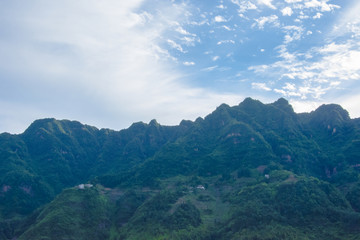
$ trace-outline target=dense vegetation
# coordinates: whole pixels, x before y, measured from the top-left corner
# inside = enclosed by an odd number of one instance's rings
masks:
[[[237,106],[231,107],[223,104],[204,119],[199,118],[195,121],[183,121],[177,126],[162,126],[153,119],[149,124],[135,123],[128,129],[117,131],[92,127],[74,121],[49,119],[36,120],[23,134],[15,135],[7,133],[0,134],[0,239],[226,239],[360,239],[360,119],[350,119],[348,113],[337,104],[325,105],[310,113],[296,114],[285,99],[280,99],[270,105],[248,98]],[[92,183],[84,187],[83,183]]]

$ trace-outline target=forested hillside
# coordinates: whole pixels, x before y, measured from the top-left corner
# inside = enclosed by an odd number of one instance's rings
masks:
[[[347,111],[337,104],[325,105],[310,113],[297,114],[284,98],[268,105],[249,98],[236,106],[222,105],[206,117],[191,121],[183,121],[177,126],[162,126],[153,119],[149,124],[135,123],[127,129],[119,131],[99,129],[74,121],[50,119],[36,120],[24,133],[17,135],[6,133],[0,134],[0,239],[206,239],[360,239],[360,119],[351,119]]]

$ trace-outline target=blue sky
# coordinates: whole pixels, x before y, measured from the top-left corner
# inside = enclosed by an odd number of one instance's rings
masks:
[[[360,2],[353,0],[223,0],[216,1],[144,0],[121,1],[109,0],[52,0],[0,0],[0,132],[21,133],[35,119],[50,117],[75,120],[101,128],[123,129],[138,121],[149,122],[152,118],[165,125],[176,125],[183,119],[193,120],[200,116],[205,116],[222,103],[237,105],[247,96],[269,103],[283,96],[292,104],[296,112],[308,112],[325,103],[338,103],[348,110],[352,118],[360,117]]]

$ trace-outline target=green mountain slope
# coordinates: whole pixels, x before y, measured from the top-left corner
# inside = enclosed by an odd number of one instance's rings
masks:
[[[53,201],[42,210],[36,218],[35,222],[20,236],[19,240],[24,239],[28,240],[53,239],[108,239],[111,220],[109,219],[111,206],[106,198],[99,193],[98,189],[91,187],[93,188],[77,189],[67,189],[57,196]]]
[[[203,119],[199,118],[195,121],[183,121],[177,126],[162,126],[154,120],[149,123],[135,123],[127,129],[119,131],[91,127],[75,121],[48,119],[36,120],[23,134],[13,135],[6,133],[0,134],[0,239],[120,239],[358,239],[360,232],[360,119],[351,119],[346,111],[336,104],[324,105],[310,113],[296,114],[284,98],[268,105],[249,98],[236,106],[222,105]],[[94,187],[86,189],[78,189],[73,186],[87,182],[93,183]]]

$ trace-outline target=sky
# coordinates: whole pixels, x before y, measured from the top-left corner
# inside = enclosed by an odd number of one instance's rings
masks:
[[[250,97],[269,104],[281,97],[286,98],[297,112],[311,112],[322,104],[338,103],[348,110],[352,119],[360,116],[360,1],[352,0],[150,0],[119,1],[115,0],[0,0],[0,132],[21,133],[36,119],[51,118],[76,120],[89,125],[117,130],[127,128],[134,122],[156,120],[163,125],[178,125],[183,119],[190,120],[206,116],[223,103],[233,106]]]

